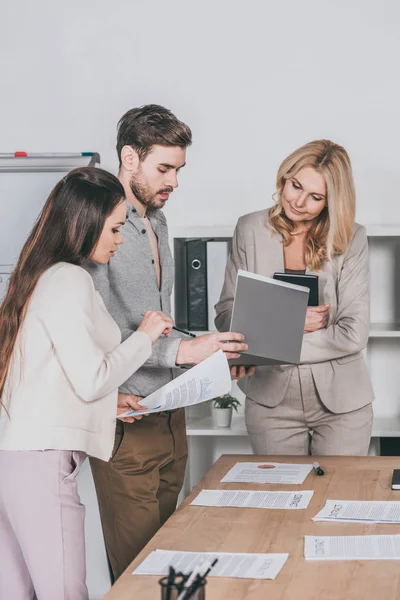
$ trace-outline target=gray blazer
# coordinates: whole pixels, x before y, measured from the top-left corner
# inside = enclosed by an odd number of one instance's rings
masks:
[[[368,245],[365,227],[355,224],[354,235],[345,254],[333,258],[332,262],[326,262],[322,270],[316,273],[307,268],[307,273],[318,274],[319,281],[320,304],[330,304],[328,327],[315,332],[304,334],[301,355],[301,364],[310,364],[317,389],[323,404],[332,412],[338,414],[353,411],[372,402],[374,395],[367,367],[362,356],[362,350],[366,347],[369,331],[369,280]],[[237,270],[242,269],[271,278],[274,273],[284,271],[282,236],[273,234],[267,223],[269,209],[239,217],[233,238],[231,254],[226,268],[225,279],[220,299],[216,306],[216,328],[221,331],[229,331],[235,289]],[[257,367],[255,376],[240,381],[239,386],[248,397],[257,402],[272,407],[276,406],[284,399],[293,365]]]

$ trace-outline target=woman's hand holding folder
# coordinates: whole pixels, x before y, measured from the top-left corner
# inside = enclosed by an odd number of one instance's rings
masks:
[[[250,366],[246,367],[243,365],[240,366],[236,365],[231,367],[230,371],[232,380],[239,380],[247,376],[248,377],[252,376],[255,372],[256,367],[254,366]]]

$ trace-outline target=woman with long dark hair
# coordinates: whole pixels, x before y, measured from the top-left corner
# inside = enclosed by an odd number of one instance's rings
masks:
[[[84,508],[80,503],[75,478],[87,454],[108,461],[111,456],[115,431],[118,387],[150,357],[152,344],[162,333],[169,334],[172,320],[161,312],[151,311],[146,314],[137,331],[122,343],[119,329],[107,311],[83,265],[90,260],[105,264],[123,241],[119,230],[126,217],[123,187],[115,177],[102,170],[88,167],[72,171],[55,186],[25,244],[11,278],[7,294],[0,310],[0,598],[50,600],[88,600],[85,581]]]

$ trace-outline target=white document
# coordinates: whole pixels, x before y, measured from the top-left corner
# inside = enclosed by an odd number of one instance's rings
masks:
[[[297,464],[273,463],[237,462],[224,477],[220,482],[237,482],[281,484],[302,484],[313,467],[312,464]]]
[[[161,550],[157,550],[150,553],[132,574],[149,575],[167,575],[170,565],[177,571],[187,574],[202,560],[212,560],[218,557],[218,562],[208,576],[259,579],[274,579],[285,563],[289,554],[271,554],[207,552],[189,552]]]
[[[151,410],[137,411],[130,410],[117,416],[120,418],[132,416],[145,413],[158,412],[174,409],[200,403],[230,392],[232,384],[228,362],[223,351],[220,350],[197,365],[186,371],[181,375],[140,401],[139,403]]]
[[[400,559],[400,535],[373,535],[365,536],[343,536],[321,537],[305,536],[304,549],[304,555],[307,560],[366,560],[371,559],[375,560],[396,559]]]
[[[252,508],[275,509],[306,509],[314,492],[310,491],[289,492],[287,491],[263,491],[241,490],[202,490],[196,498],[192,501],[191,505],[215,507],[235,507]]]
[[[400,523],[400,501],[355,501],[327,500],[325,505],[322,509],[312,520],[317,521],[358,522],[369,523]]]

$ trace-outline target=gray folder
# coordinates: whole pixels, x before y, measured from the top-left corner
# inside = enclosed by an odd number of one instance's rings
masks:
[[[235,297],[232,315],[230,330],[244,334],[248,349],[239,359],[233,359],[229,361],[231,365],[266,365],[299,364],[308,301],[309,289],[305,287],[286,283],[270,278],[239,270],[237,277]]]

